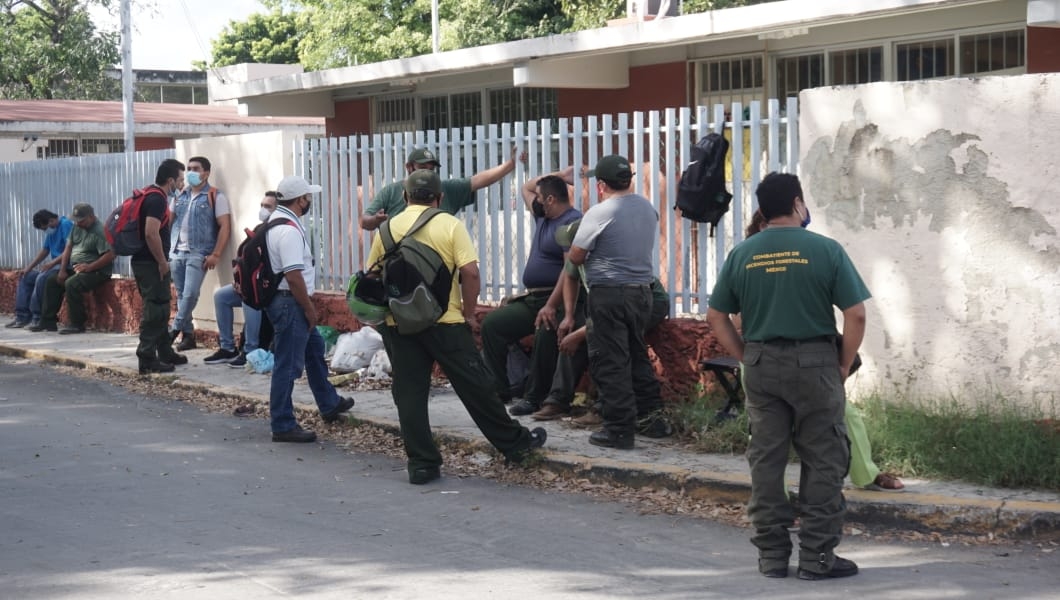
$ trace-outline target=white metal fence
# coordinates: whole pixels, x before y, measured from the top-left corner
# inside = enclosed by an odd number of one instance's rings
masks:
[[[522,288],[521,275],[533,226],[517,190],[525,179],[579,164],[590,168],[605,154],[627,155],[637,171],[634,190],[649,198],[660,214],[660,242],[652,258],[673,299],[673,313],[702,313],[724,256],[741,238],[745,223],[755,209],[753,191],[762,176],[771,171],[796,172],[798,152],[797,100],[789,98],[783,106],[776,100],[740,105],[690,108],[451,129],[308,140],[294,152],[297,172],[325,187],[321,199],[317,201],[307,223],[314,233],[318,289],[343,290],[349,275],[363,267],[373,237],[358,228],[358,219],[377,189],[404,176],[403,164],[410,149],[426,146],[440,157],[442,177],[468,177],[510,159],[513,147],[526,154],[526,161],[517,161],[514,175],[478,193],[476,204],[460,212],[479,250],[483,300],[495,301]],[[680,175],[689,161],[692,144],[707,133],[724,129],[731,142],[728,179],[734,206],[719,225],[714,238],[708,237],[708,228],[677,217],[673,209]],[[574,199],[584,211],[598,200],[595,187],[577,178]]]
[[[69,215],[74,204],[85,201],[93,206],[99,218],[103,218],[136,188],[140,188],[154,181],[157,168],[163,160],[175,156],[172,150],[139,151],[129,158],[122,154],[89,155],[80,157],[29,161],[12,163],[0,163],[0,220],[6,232],[0,239],[0,268],[22,268],[31,261],[43,244],[43,233],[32,229],[32,215],[40,209],[46,209],[60,215]],[[120,258],[115,272],[131,277],[128,258]]]
[[[443,177],[468,177],[510,159],[514,148],[527,155],[525,162],[518,160],[513,174],[477,194],[477,203],[460,212],[479,250],[483,300],[495,301],[522,288],[521,273],[529,248],[533,225],[517,189],[529,177],[560,170],[570,165],[591,167],[605,154],[627,155],[637,171],[634,190],[649,198],[660,214],[660,242],[652,258],[673,299],[673,313],[705,313],[708,295],[726,253],[741,239],[744,225],[755,208],[753,191],[762,175],[771,171],[796,172],[798,152],[797,102],[790,97],[783,107],[777,99],[761,104],[703,107],[429,131],[308,140],[294,150],[296,171],[325,188],[306,221],[313,233],[319,290],[343,291],[349,276],[364,266],[372,235],[360,230],[357,219],[377,189],[404,176],[404,159],[413,147],[427,146],[440,157]],[[153,181],[158,164],[175,153],[171,150],[137,152],[129,161],[121,154],[0,164],[0,220],[8,230],[0,239],[0,268],[23,267],[39,249],[43,238],[30,226],[33,212],[42,208],[67,215],[76,202],[89,202],[102,218],[135,188]],[[724,130],[731,141],[729,185],[735,199],[713,238],[708,237],[708,228],[677,217],[673,209],[681,172],[689,161],[692,145],[707,132]],[[583,211],[598,201],[594,186],[576,178],[574,200]],[[118,272],[130,276],[127,258],[120,260]],[[254,156],[239,156],[244,163]]]

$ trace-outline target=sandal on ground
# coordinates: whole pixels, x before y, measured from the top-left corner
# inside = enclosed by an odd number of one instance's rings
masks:
[[[873,482],[868,485],[864,486],[864,490],[887,492],[905,492],[905,486],[899,478],[892,474],[881,472],[876,477]]]

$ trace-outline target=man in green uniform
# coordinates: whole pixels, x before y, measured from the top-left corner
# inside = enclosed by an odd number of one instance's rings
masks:
[[[393,369],[392,395],[398,411],[401,432],[408,460],[407,466],[410,483],[420,485],[439,478],[442,457],[432,437],[428,412],[431,369],[437,361],[470,415],[487,440],[511,461],[521,462],[528,456],[529,450],[541,447],[548,436],[542,427],[530,431],[511,418],[493,389],[493,379],[474,343],[469,322],[474,322],[480,279],[477,254],[464,224],[450,214],[438,214],[413,233],[413,238],[436,251],[454,276],[446,309],[433,326],[414,334],[401,334],[390,315],[379,329]],[[393,240],[400,241],[429,207],[437,207],[443,199],[442,183],[434,170],[418,170],[409,175],[403,184],[409,207],[390,223]],[[366,264],[375,264],[384,254],[381,236],[375,236]]]
[[[451,214],[455,214],[464,207],[473,204],[476,198],[474,193],[499,181],[514,170],[517,152],[513,146],[511,159],[499,165],[475,174],[469,178],[453,178],[442,182],[442,199],[439,208]],[[359,219],[361,228],[367,231],[375,230],[382,222],[399,214],[405,209],[406,205],[403,194],[403,181],[397,181],[381,188]],[[409,154],[405,165],[406,173],[410,174],[417,169],[428,169],[437,171],[441,166],[437,156],[426,148],[416,148]]]
[[[74,206],[71,217],[75,225],[71,232],[62,257],[60,270],[49,277],[46,283],[41,323],[55,327],[57,314],[65,296],[69,323],[58,330],[60,334],[74,334],[84,332],[87,315],[84,298],[84,294],[111,279],[113,261],[116,255],[106,239],[104,230],[91,205],[80,202]]]
[[[804,230],[809,215],[797,176],[772,172],[762,180],[755,193],[769,227],[734,248],[727,258],[711,296],[707,317],[719,342],[743,364],[748,416],[752,435],[748,455],[752,481],[752,496],[747,510],[755,530],[751,541],[759,550],[759,572],[768,577],[787,577],[792,544],[788,528],[796,516],[785,492],[784,477],[789,447],[793,444],[802,464],[799,503],[802,509],[798,577],[809,580],[850,576],[859,572],[856,564],[833,553],[840,541],[845,508],[842,487],[850,457],[844,422],[844,383],[865,333],[865,302],[871,295],[845,252],[835,240]],[[843,348],[838,353],[834,339],[837,334],[833,305],[843,311]],[[741,313],[744,338],[739,336],[729,315]]]

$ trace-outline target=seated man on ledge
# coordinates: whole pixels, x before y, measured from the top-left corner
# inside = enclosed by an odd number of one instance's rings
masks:
[[[107,240],[101,223],[97,218],[91,205],[80,202],[74,206],[71,216],[74,225],[62,255],[60,269],[48,277],[45,287],[40,324],[46,329],[53,329],[57,324],[57,313],[65,296],[69,322],[57,331],[61,334],[84,333],[87,319],[84,294],[110,280],[115,254]]]

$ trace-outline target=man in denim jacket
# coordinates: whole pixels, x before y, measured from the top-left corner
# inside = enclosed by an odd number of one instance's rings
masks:
[[[198,300],[205,272],[216,267],[230,236],[231,220],[229,201],[223,193],[209,184],[211,164],[206,157],[191,157],[188,162],[188,169],[185,176],[188,186],[174,200],[170,261],[173,282],[177,292],[177,312],[170,328],[171,339],[175,341],[177,336],[183,334],[177,351],[186,351],[196,347],[192,314]]]

